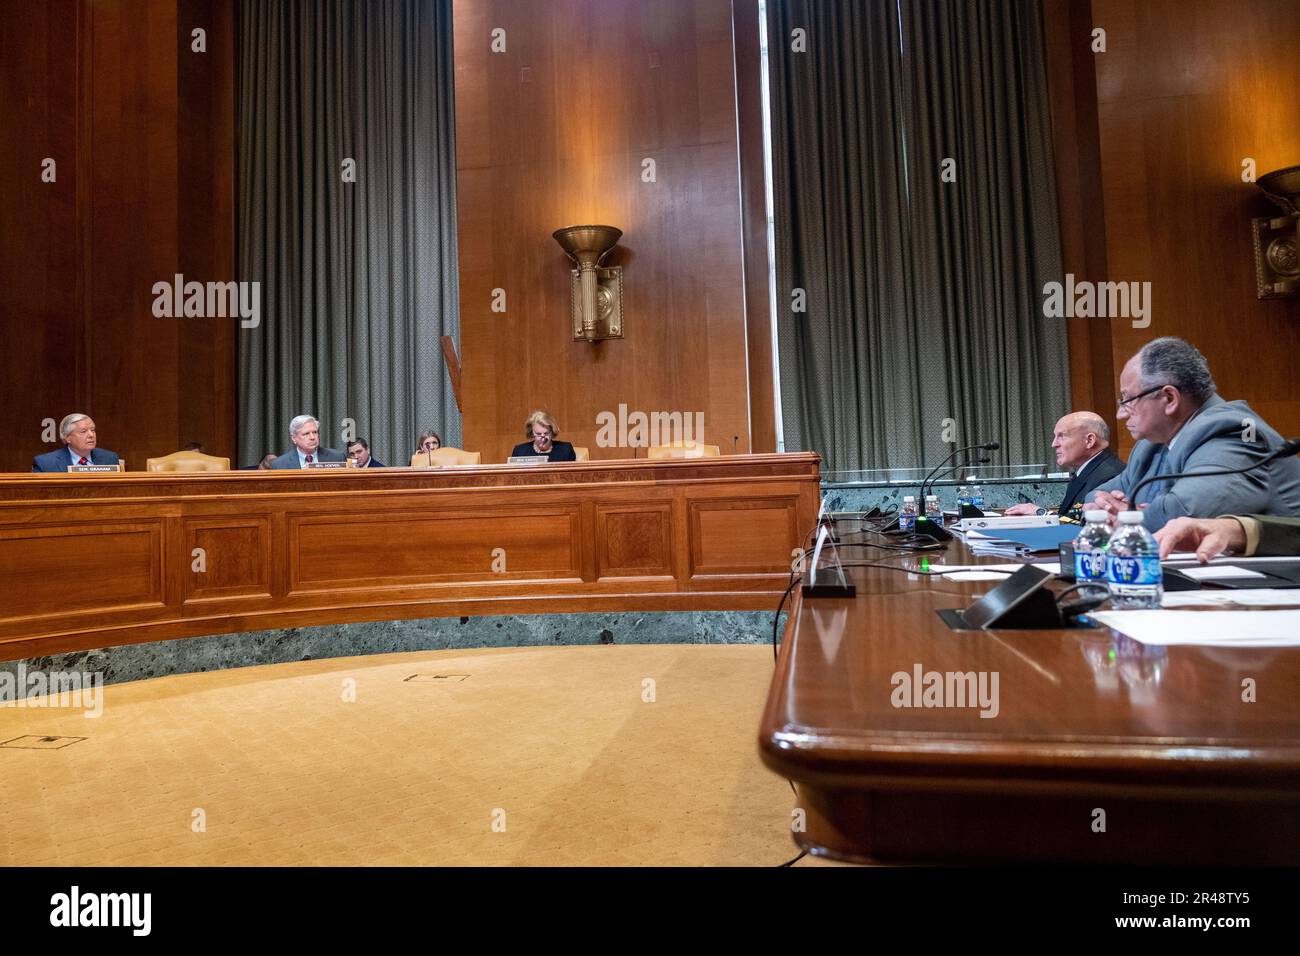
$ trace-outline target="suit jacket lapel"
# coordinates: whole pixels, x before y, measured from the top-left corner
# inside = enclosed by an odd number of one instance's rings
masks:
[[[1111,453],[1108,447],[1095,456],[1073,477],[1067,487],[1064,499],[1058,511],[1063,515],[1069,511],[1079,497],[1089,475],[1104,462]]]

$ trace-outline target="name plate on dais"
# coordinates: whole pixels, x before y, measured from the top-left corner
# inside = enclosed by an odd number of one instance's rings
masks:
[[[119,473],[122,469],[120,464],[90,464],[82,465],[74,464],[68,466],[68,473]]]
[[[342,469],[355,466],[351,465],[347,462],[330,462],[316,461],[304,465],[309,469]]]

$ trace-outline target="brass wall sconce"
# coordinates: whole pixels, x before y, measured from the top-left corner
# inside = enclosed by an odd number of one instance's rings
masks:
[[[1286,215],[1273,218],[1256,218],[1251,221],[1257,284],[1257,299],[1300,297],[1300,165],[1274,171],[1258,178],[1256,184]]]
[[[602,225],[567,226],[554,232],[553,237],[578,267],[571,272],[573,339],[594,343],[602,339],[623,338],[622,293],[622,267],[603,268],[600,264],[616,245],[623,233],[618,228]]]

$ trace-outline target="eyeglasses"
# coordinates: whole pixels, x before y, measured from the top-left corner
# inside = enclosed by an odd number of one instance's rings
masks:
[[[1167,384],[1158,385],[1148,389],[1134,396],[1117,400],[1117,409],[1124,409],[1134,402],[1142,398],[1157,392],[1166,387]]]

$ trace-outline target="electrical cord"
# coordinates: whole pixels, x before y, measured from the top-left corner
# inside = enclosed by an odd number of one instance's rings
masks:
[[[772,627],[773,631],[772,643],[774,662],[778,659],[778,627],[779,619],[787,599],[789,598],[797,582],[802,579],[802,573],[797,574],[792,566],[789,583],[779,603],[774,615]]]
[[[802,567],[808,556],[804,547],[804,553],[798,561],[792,563],[788,584],[774,613],[772,625],[772,644],[774,663],[778,660],[778,628],[780,616],[797,583],[803,579]],[[925,571],[871,562],[849,562],[840,567],[871,567],[926,576],[942,576],[937,572]],[[888,550],[909,551],[914,549],[861,542],[857,546],[876,547]],[[807,854],[807,850],[803,850],[795,857],[779,865],[778,868],[790,868]],[[791,779],[786,779],[797,799],[797,789]],[[817,529],[815,528],[804,539],[806,545]],[[841,543],[842,546],[854,543]]]
[[[842,542],[837,546],[842,548],[853,547],[870,547],[882,550],[908,553],[944,550],[941,545],[919,545],[913,546],[907,545],[880,544],[872,542]]]
[[[1091,588],[1098,589],[1109,593],[1109,586],[1096,582],[1084,582],[1067,588],[1056,594],[1056,602],[1059,606],[1064,597],[1073,592]]]
[[[863,529],[861,533],[876,535],[888,539],[897,539],[900,543],[896,545],[900,550],[931,551],[945,550],[947,544],[927,535],[894,531],[882,531],[870,529]]]
[[[942,577],[943,572],[934,571],[888,565],[870,562],[849,562],[841,566],[846,568],[853,567],[868,567],[894,571],[921,576],[931,576]]]

